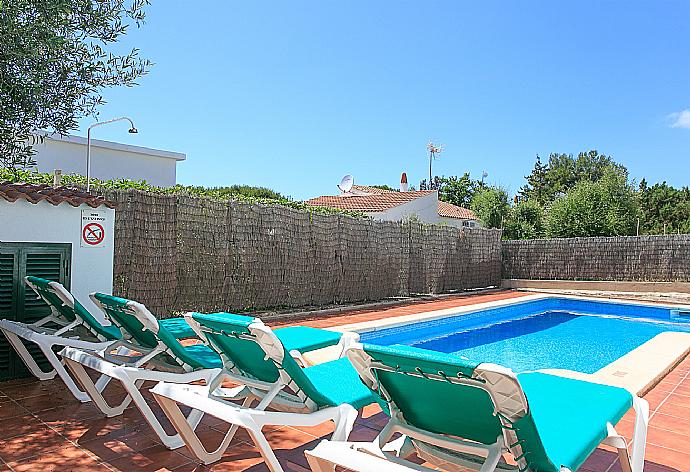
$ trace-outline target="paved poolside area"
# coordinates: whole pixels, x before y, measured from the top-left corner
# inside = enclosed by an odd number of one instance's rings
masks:
[[[245,433],[239,432],[223,460],[210,466],[203,466],[194,462],[190,453],[184,447],[171,452],[162,446],[136,409],[130,406],[123,416],[107,419],[93,405],[77,403],[59,380],[40,382],[32,378],[0,383],[0,470],[31,471],[45,470],[78,471],[266,471],[260,455]],[[644,397],[650,402],[650,425],[647,446],[647,472],[690,471],[690,356],[684,360]],[[318,327],[329,327],[421,312],[431,311],[523,296],[520,292],[504,292],[454,296],[435,301],[405,303],[388,308],[355,310],[321,319],[305,319],[298,323]],[[331,434],[332,428],[328,423],[314,428],[283,427],[265,431],[285,470],[300,472],[308,469],[303,453]],[[351,439],[357,441],[374,439],[386,418],[377,407],[368,407],[356,424]],[[615,452],[601,447],[580,470],[584,472],[617,472],[621,470]],[[215,419],[205,419],[200,427],[201,436],[212,445],[218,444],[225,426]],[[630,438],[633,417],[629,412],[616,428]],[[106,397],[114,399],[121,397],[122,391],[109,385]],[[567,424],[563,435],[567,438]],[[278,326],[286,323],[273,323]]]

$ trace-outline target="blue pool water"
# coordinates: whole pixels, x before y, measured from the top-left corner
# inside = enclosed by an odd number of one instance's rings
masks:
[[[690,313],[677,312],[670,308],[607,302],[594,302],[569,299],[550,298],[529,302],[517,303],[506,306],[365,333],[361,335],[362,341],[382,345],[403,344],[461,356],[482,362],[490,362],[507,366],[517,372],[548,368],[568,369],[588,373],[593,373],[664,331],[690,331]]]

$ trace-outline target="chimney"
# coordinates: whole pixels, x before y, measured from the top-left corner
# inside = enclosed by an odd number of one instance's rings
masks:
[[[401,192],[407,192],[409,188],[408,186],[408,182],[406,173],[404,171],[401,176],[400,189]]]

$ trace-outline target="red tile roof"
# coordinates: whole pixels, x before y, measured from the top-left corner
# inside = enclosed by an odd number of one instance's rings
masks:
[[[0,197],[7,201],[12,202],[22,199],[34,204],[44,200],[56,206],[61,203],[65,202],[75,207],[85,204],[93,208],[103,205],[109,208],[116,208],[117,204],[107,200],[103,197],[94,195],[75,189],[67,187],[54,187],[44,184],[33,184],[4,182],[0,182]]]
[[[433,192],[429,190],[401,192],[382,189],[369,186],[355,185],[351,188],[355,191],[370,193],[368,195],[344,194],[333,196],[322,196],[305,201],[306,204],[314,206],[322,206],[347,210],[376,213],[385,211],[400,205],[404,204]],[[446,202],[438,201],[438,215],[444,217],[462,219],[476,219],[476,215],[472,211]]]
[[[464,219],[469,219],[476,220],[477,218],[476,214],[472,211],[468,209],[461,207],[439,200],[438,203],[438,214],[442,217]]]
[[[305,201],[306,204],[313,206],[323,206],[348,210],[367,212],[382,212],[409,202],[433,192],[432,191],[399,192],[387,191],[382,192],[369,195],[355,195],[349,194],[334,196],[324,196],[318,197]]]

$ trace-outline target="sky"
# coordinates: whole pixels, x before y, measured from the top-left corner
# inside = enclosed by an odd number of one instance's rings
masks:
[[[428,175],[427,142],[442,144],[445,150],[434,164],[434,175],[460,175],[467,171],[476,179],[486,170],[487,181],[517,193],[537,156],[597,149],[627,166],[632,178],[681,186],[690,184],[690,1],[512,1],[370,0],[212,1],[152,0],[144,27],[131,29],[118,47],[137,47],[156,64],[137,86],[106,90],[99,120],[124,115],[133,117],[140,134],[130,136],[124,123],[97,128],[92,137],[187,153],[187,161],[178,164],[178,183],[209,186],[245,184],[269,187],[296,199],[335,194],[342,175],[352,174],[356,184],[386,184],[397,187],[403,170],[413,186]],[[83,135],[94,118],[84,118],[77,133]]]

